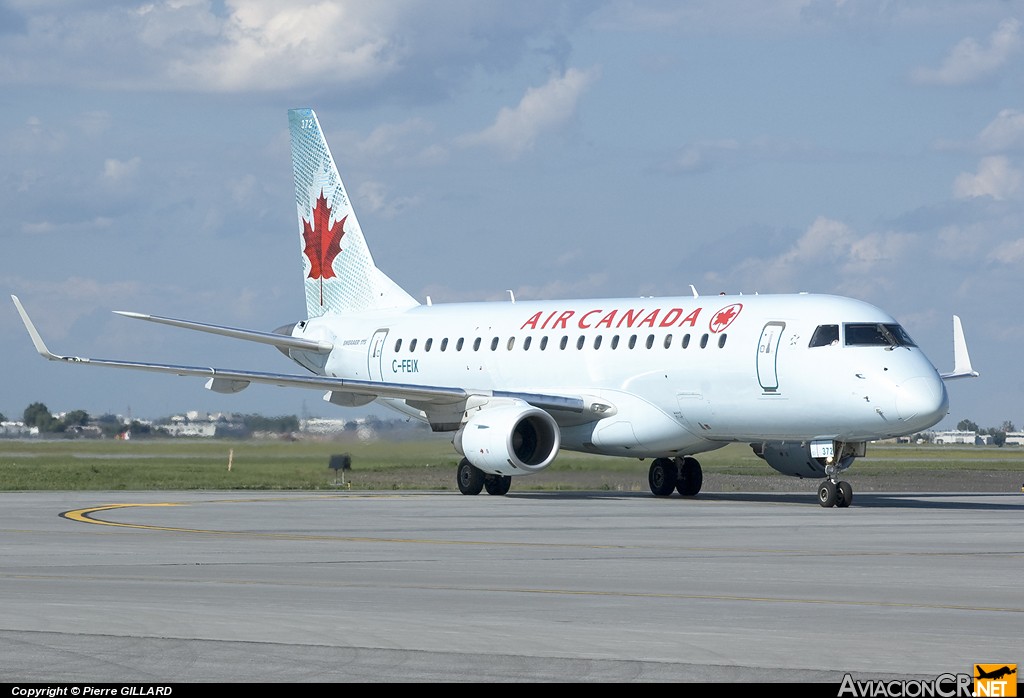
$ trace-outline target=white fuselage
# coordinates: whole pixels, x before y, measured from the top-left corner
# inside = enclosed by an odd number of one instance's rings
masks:
[[[295,359],[314,372],[331,377],[430,386],[460,386],[471,390],[583,395],[612,406],[609,416],[575,424],[560,420],[563,448],[637,457],[701,452],[732,442],[814,440],[863,441],[913,433],[930,427],[947,414],[948,401],[945,387],[934,366],[917,346],[848,345],[843,335],[829,345],[809,346],[817,327],[853,323],[896,324],[890,315],[867,303],[841,297],[801,294],[471,303],[420,306],[400,311],[327,315],[309,320],[294,331],[295,336],[330,341],[335,347],[324,364],[299,355]]]

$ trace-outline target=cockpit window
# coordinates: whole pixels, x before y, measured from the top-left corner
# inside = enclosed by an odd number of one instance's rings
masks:
[[[838,344],[839,336],[839,325],[820,325],[815,330],[809,343],[809,347],[817,347]]]
[[[845,345],[850,346],[865,346],[869,345],[895,347],[901,346],[906,347],[912,347],[916,345],[905,330],[899,324],[867,323],[848,323],[844,325],[845,335]]]

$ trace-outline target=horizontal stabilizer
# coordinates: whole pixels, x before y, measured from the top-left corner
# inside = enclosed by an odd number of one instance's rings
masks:
[[[318,353],[328,353],[334,348],[330,342],[297,338],[276,333],[236,328],[139,313],[126,311],[112,311],[118,314],[127,317],[198,331],[280,347],[310,351]]]

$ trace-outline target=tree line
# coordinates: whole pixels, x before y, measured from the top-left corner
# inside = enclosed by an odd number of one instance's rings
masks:
[[[972,431],[980,435],[989,435],[994,445],[1002,447],[1005,443],[1007,432],[1016,432],[1017,430],[1013,422],[1008,420],[1003,422],[1001,426],[995,427],[982,428],[976,423],[969,419],[964,419],[957,423],[957,430],[964,431]]]
[[[23,423],[28,427],[37,427],[41,433],[52,434],[72,433],[88,426],[97,428],[104,436],[113,437],[128,431],[134,436],[161,432],[159,425],[153,426],[134,420],[126,423],[116,415],[106,414],[93,418],[84,410],[69,411],[61,417],[54,416],[43,402],[35,402],[28,406],[23,412]],[[281,434],[288,434],[299,430],[299,419],[295,416],[267,417],[256,414],[242,416],[239,426],[234,432],[267,432]],[[6,417],[0,412],[0,422],[7,421]]]

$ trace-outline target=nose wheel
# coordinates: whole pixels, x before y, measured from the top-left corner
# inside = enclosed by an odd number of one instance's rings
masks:
[[[819,504],[825,508],[837,507],[842,508],[849,507],[852,501],[853,495],[852,487],[848,482],[842,481],[836,482],[832,480],[825,480],[819,485],[818,492]]]

